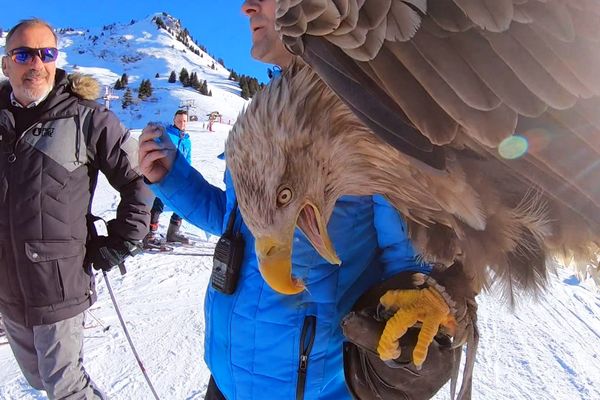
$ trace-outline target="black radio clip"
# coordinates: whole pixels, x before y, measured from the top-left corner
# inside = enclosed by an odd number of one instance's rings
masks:
[[[213,260],[213,266],[211,276],[211,286],[216,290],[225,294],[231,294],[235,292],[239,278],[244,251],[245,242],[240,232],[234,232],[235,219],[237,212],[237,199],[228,219],[227,228],[216,244]]]

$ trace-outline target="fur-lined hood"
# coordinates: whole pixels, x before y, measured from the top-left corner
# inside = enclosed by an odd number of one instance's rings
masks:
[[[87,100],[94,100],[100,97],[100,93],[101,87],[99,82],[94,78],[90,75],[80,74],[82,73],[75,73],[67,76],[67,80],[69,81],[69,90],[74,94],[82,99]]]
[[[55,88],[62,85],[66,85],[67,90],[71,93],[83,100],[95,100],[100,97],[101,84],[96,79],[89,75],[78,73],[69,74],[65,77],[66,73],[64,70],[56,68]],[[9,81],[6,79],[0,82],[0,94],[6,90],[11,90]]]

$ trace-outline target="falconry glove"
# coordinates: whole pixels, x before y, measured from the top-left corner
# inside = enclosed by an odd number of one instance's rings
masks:
[[[403,273],[396,275],[368,291],[357,301],[352,312],[345,317],[342,323],[343,333],[349,341],[344,348],[344,363],[347,382],[354,396],[359,399],[423,399],[430,398],[451,378],[452,398],[455,398],[456,387],[463,344],[468,344],[467,357],[459,399],[470,399],[471,379],[478,338],[476,326],[476,309],[475,294],[465,284],[466,277],[460,264],[456,264],[442,271],[435,269],[429,277],[422,274]]]

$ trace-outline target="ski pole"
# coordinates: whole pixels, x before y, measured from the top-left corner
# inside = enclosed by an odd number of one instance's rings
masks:
[[[114,307],[121,325],[134,356],[155,399],[160,400],[156,391],[136,350],[119,308],[113,291],[108,278],[107,271],[102,270],[104,279],[106,284]],[[88,232],[91,238],[95,239],[99,236],[95,224],[96,221],[102,221],[107,228],[107,223],[103,218],[97,217],[91,214],[86,215],[88,226]],[[126,271],[124,262],[122,262],[118,265],[121,275],[125,275]]]
[[[138,354],[129,333],[122,316],[115,297],[108,278],[107,272],[103,270],[103,274],[111,299],[120,322],[131,349],[138,364],[143,374],[148,385],[156,400],[159,400],[159,397],[154,387]],[[125,269],[123,264],[123,269],[120,270],[122,271]],[[119,267],[121,268],[121,264]]]

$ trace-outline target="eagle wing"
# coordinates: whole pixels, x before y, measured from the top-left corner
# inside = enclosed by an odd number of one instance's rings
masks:
[[[600,234],[600,112],[600,2],[589,0],[278,0],[276,25],[289,49],[303,58],[372,131],[399,150],[422,163],[424,168],[444,169],[447,161],[446,148],[468,149],[479,156],[495,158],[508,175],[542,189],[544,193],[579,216],[596,235]]]

